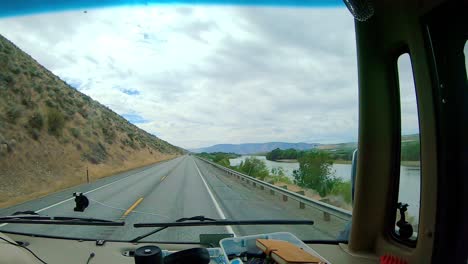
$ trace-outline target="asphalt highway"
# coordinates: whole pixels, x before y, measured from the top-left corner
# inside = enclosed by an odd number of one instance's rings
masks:
[[[114,240],[130,240],[155,228],[134,228],[133,223],[152,222],[170,222],[181,218],[201,215],[217,219],[247,220],[264,219],[295,219],[316,220],[315,226],[221,226],[199,227],[172,227],[144,239],[144,241],[187,242],[199,242],[199,234],[208,234],[233,233],[238,236],[284,231],[293,233],[302,239],[311,240],[335,240],[335,231],[341,227],[334,223],[326,223],[320,220],[320,214],[297,208],[265,193],[253,189],[227,176],[220,170],[192,156],[187,155],[175,159],[108,177],[94,182],[73,187],[38,199],[0,210],[0,215],[9,215],[19,211],[33,210],[42,215],[57,216],[70,216],[89,217],[120,221],[125,221],[125,226],[119,227],[73,226],[13,224],[0,224],[0,231],[9,231],[63,237]],[[74,204],[73,192],[83,192],[90,200],[90,206],[83,212],[73,212]]]

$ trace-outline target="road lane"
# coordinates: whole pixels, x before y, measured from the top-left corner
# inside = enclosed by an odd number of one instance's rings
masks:
[[[233,226],[234,232],[240,236],[247,235],[285,231],[286,232],[292,232],[302,239],[311,240],[332,240],[336,239],[337,230],[341,230],[344,223],[339,223],[332,227],[330,223],[324,223],[321,221],[322,215],[306,210],[295,208],[288,204],[282,202],[275,197],[271,197],[265,192],[258,191],[239,183],[238,181],[228,176],[222,171],[196,158],[195,161],[204,175],[207,181],[213,190],[227,215],[228,218],[239,220],[247,219],[264,220],[284,219],[307,220],[313,220],[316,224],[313,226],[290,226],[277,225],[273,226]]]
[[[168,217],[170,221],[174,221],[180,218],[202,215],[211,218],[219,219],[220,217],[212,200],[197,172],[193,158],[186,156],[178,166],[155,188],[146,196],[137,209],[142,213],[132,213],[126,219],[127,226],[117,229],[111,238],[129,240],[152,230],[154,228],[143,228],[135,229],[132,225],[139,222],[166,222],[169,220],[146,213],[155,213]],[[187,228],[169,228],[145,239],[147,241],[181,241],[198,242],[200,233],[226,233],[226,227],[189,227]]]
[[[90,217],[126,221],[126,226],[120,227],[65,226],[10,224],[0,228],[2,230],[61,236],[117,240],[129,240],[153,230],[151,228],[134,228],[133,223],[150,222],[174,221],[180,218],[202,215],[206,217],[218,219],[225,218],[236,220],[269,219],[299,219],[314,220],[319,215],[296,209],[290,206],[240,183],[228,176],[222,171],[206,163],[191,156],[184,156],[176,159],[111,177],[92,184],[79,186],[10,208],[0,210],[0,215],[6,215],[21,210],[39,210],[45,208],[41,213],[49,215]],[[214,233],[230,233],[234,232],[238,235],[245,235],[283,231],[292,232],[304,239],[334,239],[333,232],[327,232],[327,223],[317,227],[305,226],[276,226],[188,227],[170,228],[148,237],[143,241],[190,242],[199,242],[199,234]],[[73,212],[74,200],[60,202],[70,198],[72,193],[77,191],[88,193],[91,204],[84,212]]]
[[[53,216],[72,216],[102,218],[112,220],[118,220],[123,214],[136,200],[150,191],[152,186],[159,182],[160,178],[165,175],[182,161],[182,157],[170,161],[159,163],[155,165],[121,174],[114,176],[109,179],[88,185],[83,185],[68,189],[59,193],[50,195],[42,198],[24,203],[20,205],[5,209],[0,212],[1,215],[8,215],[18,211],[49,209],[40,212],[43,214]],[[9,224],[0,229],[5,230],[33,233],[52,235],[65,235],[71,237],[85,237],[98,238],[103,227],[79,227],[63,226],[41,225],[29,225]],[[91,192],[86,195],[90,200],[90,206],[83,212],[73,212],[74,200],[70,198],[73,192]],[[57,198],[67,201],[65,202],[57,201]],[[50,205],[56,205],[51,208]]]

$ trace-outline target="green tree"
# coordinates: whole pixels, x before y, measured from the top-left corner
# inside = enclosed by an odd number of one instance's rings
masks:
[[[335,195],[342,196],[345,202],[350,203],[351,203],[352,199],[352,194],[351,192],[352,188],[351,181],[341,181],[337,183],[332,190],[331,193]]]
[[[244,160],[239,166],[239,170],[244,173],[250,176],[261,179],[262,180],[269,176],[269,171],[264,161],[254,157],[249,157]]]
[[[278,148],[266,154],[266,159],[274,161],[282,159],[297,159],[305,154],[305,152],[303,151],[299,151],[295,149],[290,149],[282,150]]]
[[[279,159],[282,154],[282,150],[278,148],[277,148],[272,151],[267,153],[266,158],[267,160],[271,160],[274,161]]]
[[[295,170],[293,173],[295,183],[302,187],[314,189],[323,197],[330,193],[333,189],[335,185],[341,181],[332,173],[332,166],[333,162],[329,154],[325,152],[319,151],[312,151],[306,153],[298,159],[299,163],[299,170]]]
[[[282,167],[271,168],[271,177],[270,175],[271,180],[275,183],[280,182],[290,184],[292,183],[289,177],[285,175],[284,170]]]
[[[271,169],[271,174],[274,176],[285,176],[284,169],[281,167],[276,167]]]
[[[229,169],[230,165],[229,159],[225,158],[222,159],[217,161],[217,163],[225,167],[228,167]]]
[[[229,159],[236,158],[240,156],[240,155],[233,153],[214,152],[212,153],[203,152],[196,155],[208,159],[225,167],[231,168]]]
[[[403,142],[401,148],[401,160],[406,161],[419,161],[420,159],[420,142],[418,141],[411,141],[409,142]]]

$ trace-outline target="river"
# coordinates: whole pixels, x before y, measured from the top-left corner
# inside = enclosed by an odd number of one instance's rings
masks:
[[[420,167],[404,166],[400,166],[400,184],[399,201],[409,204],[408,213],[412,216],[418,217],[419,212],[420,182]],[[282,167],[286,175],[292,179],[293,179],[293,171],[299,168],[299,162],[276,162],[267,160],[265,156],[253,156],[256,158],[263,160],[270,171],[273,168]],[[333,164],[332,169],[336,177],[340,178],[347,182],[351,177],[351,164]],[[234,159],[230,159],[230,165],[235,166],[239,164],[248,157],[254,157],[252,156],[243,156]]]

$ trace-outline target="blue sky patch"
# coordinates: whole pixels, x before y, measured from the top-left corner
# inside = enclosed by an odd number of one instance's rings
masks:
[[[122,114],[123,117],[131,123],[134,124],[139,124],[148,122],[149,121],[145,119],[141,116],[137,114]]]
[[[141,93],[137,90],[129,89],[122,89],[121,91],[126,94],[129,95],[138,95]]]
[[[65,82],[73,88],[77,90],[80,90],[80,87],[82,83],[80,81],[76,80],[69,80],[65,79]]]

